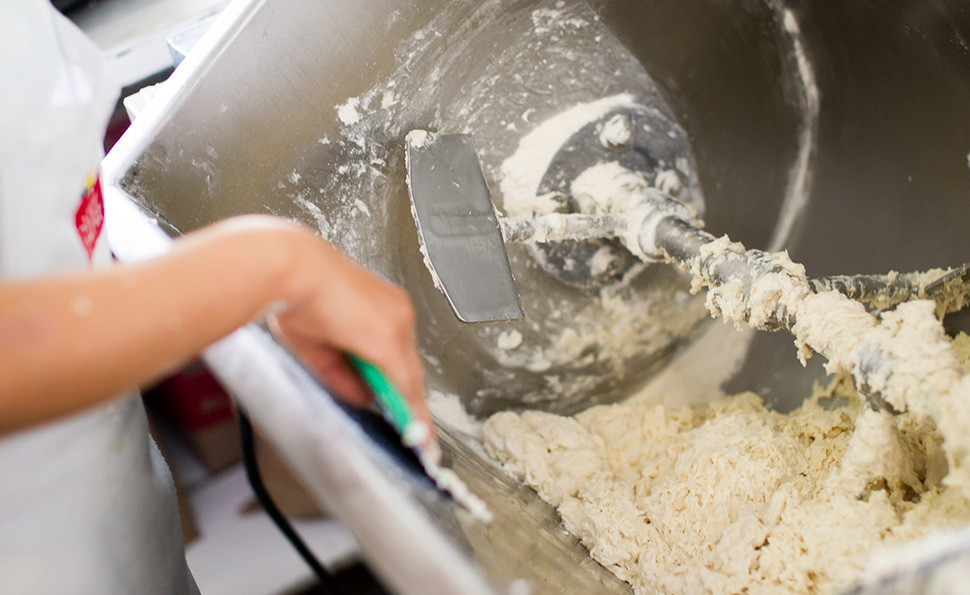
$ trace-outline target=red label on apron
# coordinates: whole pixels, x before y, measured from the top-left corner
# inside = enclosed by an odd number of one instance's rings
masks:
[[[93,253],[104,224],[104,208],[100,180],[99,176],[92,174],[89,179],[75,217],[75,222],[78,233],[90,261],[93,257]]]

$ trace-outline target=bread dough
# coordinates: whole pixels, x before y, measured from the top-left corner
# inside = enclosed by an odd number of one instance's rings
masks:
[[[970,433],[966,430],[970,415],[970,374],[963,370],[938,317],[941,310],[965,304],[966,297],[959,282],[948,288],[941,304],[925,299],[915,299],[898,305],[895,309],[876,315],[869,313],[863,304],[834,291],[815,292],[809,285],[802,265],[792,262],[787,253],[746,252],[743,245],[723,236],[700,247],[699,255],[689,261],[693,292],[709,286],[706,304],[712,315],[755,328],[770,328],[771,321],[785,321],[794,336],[802,363],[816,351],[827,358],[826,369],[829,373],[848,372],[873,395],[897,411],[911,413],[921,422],[935,425],[943,439],[950,472],[944,482],[970,496]],[[721,266],[738,265],[751,269],[750,287],[744,287],[742,278],[721,283],[716,272]]]
[[[632,585],[636,593],[833,593],[854,583],[872,550],[970,524],[970,502],[961,490],[943,486],[948,461],[932,419],[909,413],[893,416],[864,407],[847,374],[840,374],[789,415],[766,410],[757,394],[747,393],[692,407],[668,407],[646,399],[592,408],[571,418],[536,411],[499,413],[485,422],[485,448],[510,471],[558,508],[566,528],[581,539],[595,559]],[[970,340],[962,335],[955,345],[965,367]]]

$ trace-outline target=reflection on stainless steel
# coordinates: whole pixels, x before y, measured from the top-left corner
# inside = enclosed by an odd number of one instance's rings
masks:
[[[526,406],[566,413],[624,397],[642,385],[700,333],[708,315],[676,270],[655,265],[600,292],[574,288],[548,272],[526,246],[508,246],[526,317],[523,322],[465,325],[456,320],[421,262],[404,183],[403,137],[412,128],[472,134],[497,203],[501,205],[501,169],[524,135],[551,116],[571,106],[630,91],[684,129],[696,164],[696,191],[703,191],[706,229],[763,249],[780,240],[813,277],[951,266],[967,261],[970,179],[967,163],[970,133],[970,61],[967,12],[952,3],[788,2],[773,0],[596,0],[591,2],[440,0],[346,2],[310,0],[256,0],[233,3],[106,162],[111,183],[165,225],[184,233],[233,214],[268,212],[305,221],[355,258],[409,289],[419,310],[421,341],[432,387],[457,394],[476,415]],[[300,399],[281,399],[273,437],[300,469],[305,481],[356,531],[379,573],[401,593],[444,592],[456,574],[435,569],[435,558],[484,576],[501,592],[516,578],[528,579],[536,593],[629,592],[562,531],[555,511],[488,463],[472,441],[445,434],[446,453],[458,473],[494,508],[496,524],[479,527],[393,458],[349,418],[334,414],[343,452],[306,456],[301,450],[320,443],[319,428],[286,432]],[[742,370],[725,385],[730,390],[757,390],[779,409],[791,408],[821,371],[799,369],[787,336],[758,334]],[[265,382],[233,386],[242,401],[272,417]],[[375,490],[388,493],[364,499],[383,513],[370,515],[347,503],[347,489]],[[381,534],[413,539],[408,555],[397,555],[376,541]],[[248,344],[248,357],[265,356],[267,369],[282,367],[267,346]],[[513,350],[498,347],[498,336],[514,329],[524,338]],[[429,578],[423,584],[404,565],[418,561]],[[304,387],[306,399],[324,399],[320,390]],[[136,252],[139,239],[120,239]]]

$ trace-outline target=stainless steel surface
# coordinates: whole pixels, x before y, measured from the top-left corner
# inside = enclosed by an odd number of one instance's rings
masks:
[[[863,1],[828,3],[802,0],[790,3],[815,68],[821,100],[817,150],[810,203],[797,223],[787,247],[793,259],[804,264],[810,276],[921,270],[960,265],[970,252],[970,238],[962,227],[970,215],[970,179],[966,156],[970,122],[964,116],[970,103],[970,53],[966,50],[970,21],[965,2],[952,1],[889,6]],[[786,336],[758,335],[754,340],[743,368],[725,387],[731,391],[755,389],[779,410],[793,409],[823,373],[820,360],[809,364],[808,374],[792,357],[794,350]],[[968,329],[966,316],[956,317]],[[734,233],[730,228],[717,226],[717,230]],[[749,167],[757,167],[754,153]]]
[[[569,106],[632,89],[646,98],[660,98],[685,131],[694,155],[708,231],[728,234],[755,249],[787,246],[812,276],[922,269],[967,261],[970,178],[967,164],[970,94],[967,11],[959,2],[889,4],[857,0],[792,0],[788,12],[775,0],[598,0],[590,6],[567,0],[557,21],[555,2],[410,0],[357,3],[311,0],[240,1],[180,67],[177,78],[116,148],[117,187],[166,225],[185,232],[236,213],[269,212],[306,221],[367,266],[408,287],[420,311],[421,341],[433,387],[457,394],[476,413],[526,405],[566,412],[622,397],[646,381],[699,332],[707,316],[678,273],[666,267],[651,267],[609,297],[635,314],[618,318],[599,297],[568,287],[543,270],[525,246],[508,247],[527,318],[517,323],[461,325],[433,285],[419,255],[404,184],[404,133],[414,128],[470,133],[478,147],[490,187],[498,188],[502,163],[536,124]],[[383,532],[414,544],[403,556],[376,542],[369,554],[380,574],[401,593],[423,592],[405,562],[424,551],[421,568],[433,585],[447,585],[450,568],[476,568],[499,590],[518,577],[529,579],[536,593],[629,593],[561,530],[556,512],[491,466],[473,440],[448,434],[445,453],[498,517],[493,529],[467,525],[460,512],[411,475],[346,418],[334,414],[343,450],[362,466],[340,466],[348,481],[315,471],[316,464],[287,434],[286,425],[306,423],[291,414],[301,400],[283,399],[275,436],[322,500],[346,502],[340,512],[357,534],[373,540]],[[789,337],[759,334],[743,367],[726,385],[729,390],[759,389],[779,409],[793,406],[822,370],[798,368]],[[495,345],[501,332],[519,331],[524,355],[555,353],[569,330],[584,341],[543,370],[539,356],[511,360]],[[365,515],[345,489],[363,489],[376,514]],[[449,568],[436,568],[432,559],[447,550]],[[271,349],[249,346],[255,363]],[[273,392],[264,381],[253,393]],[[369,493],[381,485],[388,497]]]
[[[515,285],[494,207],[470,136],[415,132],[420,141],[407,142],[406,157],[408,193],[422,251],[426,256],[424,262],[458,318],[465,323],[520,319],[524,314]]]
[[[556,14],[555,2],[407,3],[382,10],[342,5],[320,10],[297,3],[273,17],[275,36],[270,44],[255,25],[239,30],[207,68],[206,77],[185,93],[185,107],[173,115],[120,183],[137,201],[184,233],[219,218],[246,212],[269,212],[306,221],[358,260],[409,288],[418,306],[422,341],[434,387],[460,395],[468,409],[479,415],[526,405],[565,413],[621,398],[640,386],[709,320],[700,299],[690,299],[683,275],[664,267],[651,267],[604,297],[575,290],[544,270],[528,247],[511,246],[508,253],[526,314],[523,321],[469,326],[457,321],[424,268],[408,210],[403,168],[404,134],[414,128],[471,133],[479,152],[490,187],[497,190],[502,162],[514,152],[523,134],[562,109],[593,99],[631,91],[644,105],[667,106],[660,88],[621,41],[630,20],[607,27],[584,3],[566,3],[551,35],[537,39],[533,15]],[[764,129],[748,131],[749,143],[771,143],[763,170],[779,174],[748,177],[744,195],[760,198],[756,221],[739,221],[735,236],[769,240],[785,198],[786,178],[798,151],[799,107],[779,17],[766,8],[738,18],[745,31],[761,31],[764,46],[751,47],[765,54],[739,70],[756,74],[762,85],[738,79],[756,105],[741,108],[726,100],[731,94],[701,87],[700,94],[671,102],[674,113],[698,101],[728,123],[740,112]],[[698,159],[698,178],[718,176],[713,188],[736,185],[736,144],[693,143],[696,151],[705,150],[706,160]],[[747,215],[741,199],[728,193],[709,199],[707,218],[716,227]],[[498,347],[498,336],[513,330],[523,335],[523,342],[512,354]],[[624,327],[624,333],[609,332],[603,321]],[[576,20],[584,26],[561,25]]]

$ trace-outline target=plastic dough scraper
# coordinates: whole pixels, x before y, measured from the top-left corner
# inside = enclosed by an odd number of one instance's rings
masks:
[[[454,472],[440,465],[440,453],[435,442],[430,448],[427,441],[430,430],[424,422],[417,418],[411,406],[404,396],[379,368],[357,356],[349,355],[349,360],[373,392],[376,404],[385,419],[401,438],[402,444],[416,454],[425,473],[434,483],[439,490],[448,494],[476,520],[486,523],[492,522],[492,515],[483,501],[473,494]]]
[[[430,133],[422,130],[413,130],[407,135],[406,156],[409,196],[423,255],[436,286],[443,292],[458,318],[464,322],[475,322],[520,319],[524,314],[512,274],[501,229],[474,146],[467,135]]]

